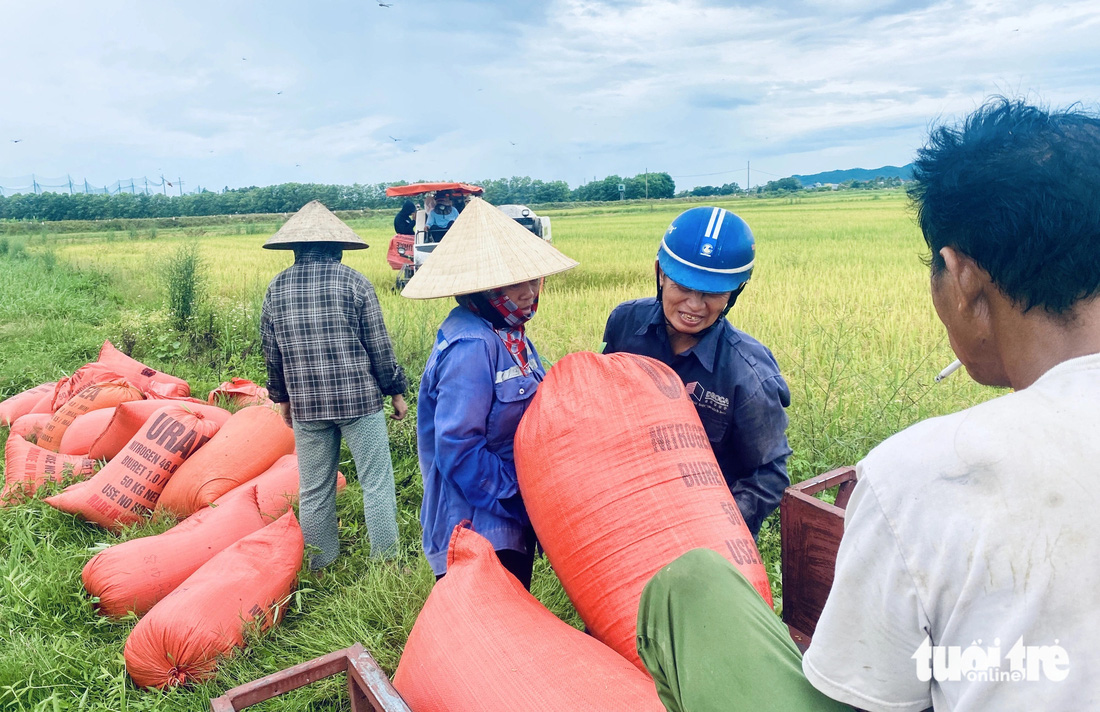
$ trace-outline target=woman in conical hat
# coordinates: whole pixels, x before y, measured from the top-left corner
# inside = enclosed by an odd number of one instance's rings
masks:
[[[424,552],[437,578],[446,573],[448,544],[454,527],[465,520],[492,543],[503,565],[529,589],[534,556],[534,535],[517,486],[512,443],[518,423],[546,372],[536,350],[525,332],[525,324],[535,315],[544,278],[578,265],[481,198],[470,202],[431,255],[401,293],[408,298],[455,298],[458,303],[441,325],[423,375],[418,398],[417,433],[424,492],[421,514]]]

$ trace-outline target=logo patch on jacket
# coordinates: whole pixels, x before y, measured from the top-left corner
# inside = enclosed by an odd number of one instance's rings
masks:
[[[720,415],[724,415],[728,412],[729,398],[721,396],[716,393],[706,390],[702,385],[697,382],[692,382],[685,385],[687,392],[697,407],[708,409]]]

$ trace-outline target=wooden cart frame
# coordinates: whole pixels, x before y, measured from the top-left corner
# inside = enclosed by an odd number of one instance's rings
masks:
[[[833,582],[836,558],[844,526],[845,509],[855,485],[855,468],[843,467],[812,478],[786,489],[780,505],[781,555],[783,590],[783,619],[800,649],[804,651],[808,648]],[[815,496],[834,487],[838,488],[834,503],[830,504]]]
[[[235,712],[322,679],[346,672],[348,692],[352,712],[411,712],[386,675],[361,644],[357,643],[348,648],[328,654],[231,689],[221,696],[211,700],[211,712]]]

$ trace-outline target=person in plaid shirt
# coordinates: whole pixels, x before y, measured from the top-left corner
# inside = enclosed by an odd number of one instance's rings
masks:
[[[270,396],[294,431],[300,474],[300,518],[305,544],[315,549],[310,561],[311,569],[320,569],[332,562],[339,553],[335,493],[341,436],[345,439],[354,459],[362,492],[372,558],[393,558],[398,548],[395,485],[383,406],[385,396],[391,396],[394,420],[404,419],[408,409],[403,397],[408,381],[396,361],[375,291],[364,275],[341,263],[342,250],[367,248],[360,237],[316,200],[303,207],[263,247],[270,249],[294,249],[295,264],[278,274],[269,285],[262,307],[261,330]]]

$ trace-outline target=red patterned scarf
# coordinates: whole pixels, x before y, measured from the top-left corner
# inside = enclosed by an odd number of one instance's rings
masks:
[[[458,296],[457,301],[474,313],[488,320],[492,325],[494,330],[525,375],[530,371],[528,350],[525,335],[525,324],[534,316],[538,306],[538,296],[528,309],[522,309],[504,295],[501,290],[495,289],[487,292]]]

